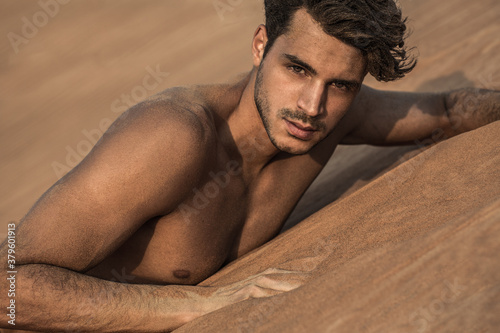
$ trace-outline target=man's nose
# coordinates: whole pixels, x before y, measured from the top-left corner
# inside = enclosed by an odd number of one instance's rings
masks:
[[[325,86],[320,82],[310,82],[303,87],[297,103],[298,108],[303,111],[308,115],[312,117],[315,117],[322,113],[324,106],[326,90]]]

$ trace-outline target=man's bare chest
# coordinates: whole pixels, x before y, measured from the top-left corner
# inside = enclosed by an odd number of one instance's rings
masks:
[[[245,182],[241,169],[236,161],[226,161],[213,171],[208,172],[204,180],[190,190],[190,195],[178,204],[177,208],[168,214],[150,220],[141,227],[114,253],[92,271],[102,278],[113,279],[116,275],[129,277],[131,283],[155,283],[196,284],[218,271],[224,264],[254,249],[276,236],[298,200],[321,168],[288,168],[286,163],[278,164],[264,171],[250,183]]]

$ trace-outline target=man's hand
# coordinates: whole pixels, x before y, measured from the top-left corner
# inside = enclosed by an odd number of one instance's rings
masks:
[[[461,133],[475,129],[500,119],[500,92],[471,88],[439,93],[421,93],[382,91],[363,86],[345,120],[346,127],[350,129],[348,134],[344,137],[341,143],[346,144],[368,144],[379,145],[420,144],[424,142],[437,142]]]
[[[191,303],[198,307],[192,314],[189,320],[195,319],[195,318],[219,309],[248,299],[269,297],[296,289],[304,283],[311,273],[270,268],[260,273],[251,276],[244,280],[233,283],[228,285],[216,287],[192,287],[191,295],[198,301]],[[175,286],[182,289],[185,286]]]
[[[226,303],[230,304],[244,300],[254,298],[269,297],[284,292],[290,291],[302,285],[310,275],[310,273],[278,269],[274,268],[270,268],[262,272],[252,276],[244,280],[221,287],[215,287],[216,289],[210,298],[217,302]]]
[[[452,130],[457,134],[472,130],[498,120],[500,120],[500,91],[494,91],[482,89],[469,88],[452,91],[445,96],[445,103]]]

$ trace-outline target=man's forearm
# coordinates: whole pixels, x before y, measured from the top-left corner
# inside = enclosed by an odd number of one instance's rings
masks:
[[[451,128],[453,134],[457,134],[472,130],[480,127],[495,121],[500,120],[500,91],[489,90],[473,88],[468,88],[452,91],[445,95],[445,103]]]
[[[40,331],[57,331],[70,330],[106,332],[162,332],[176,328],[200,315],[199,310],[192,307],[198,303],[195,299],[201,287],[137,285],[117,283],[98,279],[61,268],[47,265],[25,265],[17,267],[16,282],[16,329],[28,329]],[[3,314],[1,322],[4,328],[15,328],[7,323],[8,317]],[[2,309],[9,305],[2,299]]]

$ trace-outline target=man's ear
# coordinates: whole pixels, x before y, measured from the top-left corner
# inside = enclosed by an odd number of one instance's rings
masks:
[[[267,30],[265,26],[265,25],[260,24],[262,25],[259,25],[254,34],[253,40],[252,43],[252,51],[253,63],[255,67],[259,67],[264,55],[265,46],[266,46],[268,39],[267,34]]]

